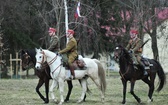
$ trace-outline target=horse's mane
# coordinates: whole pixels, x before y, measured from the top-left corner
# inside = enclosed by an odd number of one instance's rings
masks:
[[[31,58],[35,58],[36,53],[35,49],[30,49],[28,50],[27,51],[27,52]]]
[[[128,60],[126,61],[131,61],[131,57],[130,54],[127,49],[126,50],[123,46],[119,45],[117,46],[123,50],[123,56]]]
[[[27,53],[31,58],[34,64],[36,61],[35,57],[36,53],[35,49],[24,49],[23,52]],[[23,53],[22,54],[23,56]]]

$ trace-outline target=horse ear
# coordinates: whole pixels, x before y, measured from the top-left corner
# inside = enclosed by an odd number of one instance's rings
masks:
[[[42,48],[40,46],[40,51],[42,51]]]
[[[23,50],[19,51],[19,53],[24,54],[26,52],[22,49]]]
[[[25,51],[22,49],[18,52],[21,57],[24,53],[25,55]]]
[[[36,53],[38,49],[36,47],[35,49]]]

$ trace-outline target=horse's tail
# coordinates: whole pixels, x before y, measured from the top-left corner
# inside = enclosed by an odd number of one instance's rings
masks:
[[[161,91],[166,82],[166,76],[163,69],[161,65],[158,61],[154,61],[158,64],[159,70],[157,72],[159,79],[159,85],[157,89],[157,92]]]
[[[102,64],[101,64],[99,60],[95,59],[93,59],[98,66],[98,73],[100,81],[101,89],[104,94],[105,94],[106,86],[106,76],[105,71]]]

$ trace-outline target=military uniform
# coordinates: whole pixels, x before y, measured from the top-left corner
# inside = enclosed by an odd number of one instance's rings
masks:
[[[132,59],[134,64],[141,64],[139,65],[143,66],[144,75],[147,75],[147,73],[145,69],[145,65],[142,63],[141,58],[142,52],[142,48],[141,47],[143,43],[141,39],[139,38],[137,38],[134,40],[131,39],[126,47],[127,50],[132,50],[133,51],[132,55]]]
[[[52,36],[50,41],[50,45],[48,49],[49,50],[53,52],[58,52],[59,50],[59,38],[55,35],[53,36]]]
[[[64,50],[59,51],[60,54],[67,53],[68,57],[68,63],[70,66],[78,55],[77,50],[77,43],[75,38],[73,36],[71,39],[70,37],[68,44],[67,42],[66,48],[62,49]]]
[[[140,59],[141,61],[142,48],[140,48],[142,44],[142,42],[140,38],[137,38],[134,40],[131,39],[126,47],[127,50],[132,50],[133,51],[132,55],[133,63],[136,64],[141,64],[141,63]]]
[[[126,47],[127,50],[132,50],[133,51],[135,55],[137,55],[141,56],[142,52],[142,48],[140,48],[143,43],[141,39],[139,38],[137,38],[134,40],[131,39]]]

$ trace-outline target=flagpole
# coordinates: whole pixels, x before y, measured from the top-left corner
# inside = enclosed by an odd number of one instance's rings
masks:
[[[64,0],[65,13],[65,26],[66,30],[65,31],[67,35],[68,28],[69,30],[68,23],[68,15],[67,2],[68,1]],[[69,40],[66,36],[67,42],[67,44]]]

